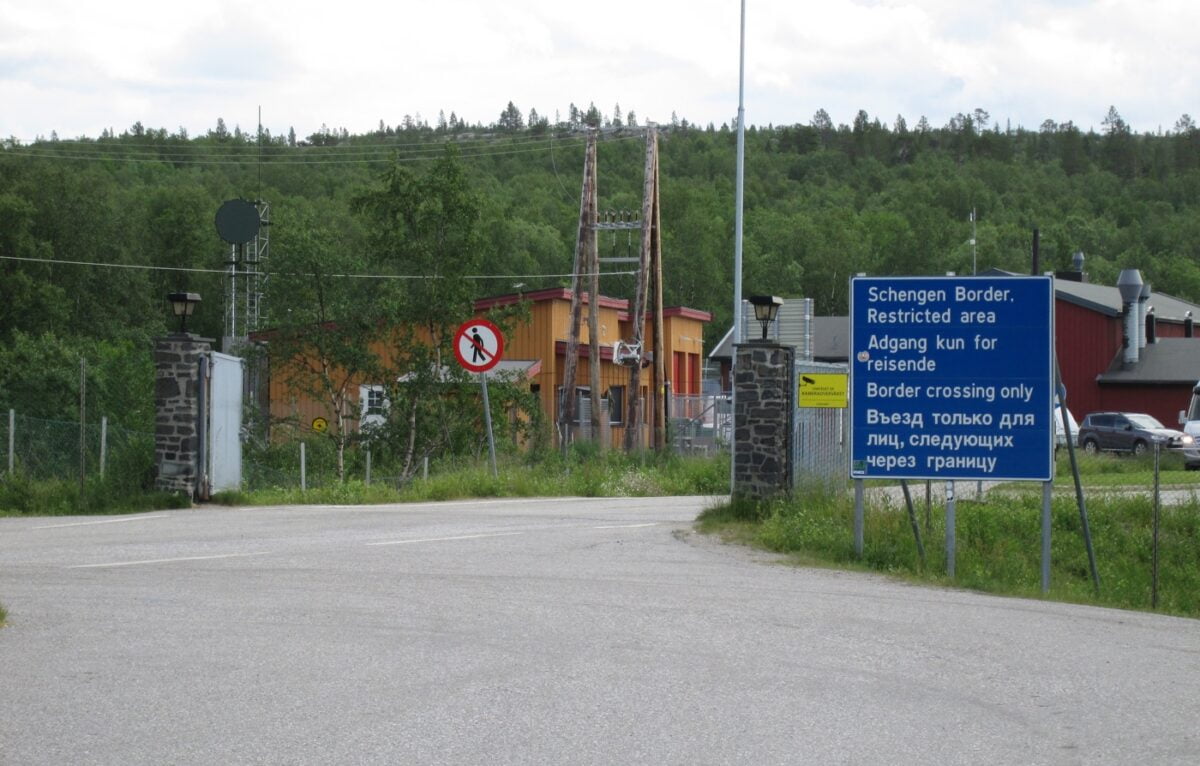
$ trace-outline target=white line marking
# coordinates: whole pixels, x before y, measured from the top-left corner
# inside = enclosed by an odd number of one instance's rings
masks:
[[[226,554],[219,555],[184,557],[145,560],[69,566],[68,569],[118,567],[151,564],[222,559],[265,555],[269,552],[261,552]]]
[[[521,535],[526,534],[523,532],[511,532],[507,533],[482,534],[429,538],[367,543],[365,544],[369,546],[381,546],[398,545],[431,542],[448,541],[487,538]]]
[[[160,515],[152,515],[94,521],[71,523],[32,527],[33,530],[50,529],[83,526],[105,524],[120,523],[162,518],[168,518],[165,513]]]
[[[658,523],[642,523],[640,524],[619,525],[605,526],[596,526],[592,529],[617,529],[640,528],[656,526]]]

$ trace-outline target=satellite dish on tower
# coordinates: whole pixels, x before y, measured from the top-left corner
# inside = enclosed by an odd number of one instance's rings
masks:
[[[221,239],[229,244],[240,245],[251,241],[258,236],[260,224],[260,216],[258,210],[254,204],[248,201],[239,199],[225,201],[217,211],[215,218],[216,229]]]

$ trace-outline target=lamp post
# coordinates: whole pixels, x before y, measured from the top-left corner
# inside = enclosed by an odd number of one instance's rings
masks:
[[[193,313],[195,306],[201,299],[199,293],[181,292],[170,293],[167,297],[172,306],[173,314],[180,318],[180,333],[186,333],[186,319]]]
[[[778,296],[758,295],[749,297],[749,302],[754,306],[755,317],[760,323],[762,327],[762,340],[767,340],[770,322],[775,320],[780,306],[784,303]]]

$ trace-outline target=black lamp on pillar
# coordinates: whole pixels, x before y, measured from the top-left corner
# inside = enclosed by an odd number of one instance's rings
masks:
[[[762,340],[767,339],[770,322],[776,319],[779,308],[783,303],[782,299],[776,296],[757,295],[748,297],[754,308],[755,318],[762,324]]]
[[[169,293],[167,297],[171,304],[174,315],[180,318],[180,332],[185,334],[187,317],[193,314],[195,306],[201,299],[199,293],[181,292]]]

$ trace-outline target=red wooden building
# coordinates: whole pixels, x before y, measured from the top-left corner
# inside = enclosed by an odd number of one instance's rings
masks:
[[[1187,407],[1193,387],[1200,378],[1200,341],[1193,336],[1193,317],[1200,313],[1200,306],[1164,294],[1146,290],[1146,299],[1136,304],[1138,339],[1131,339],[1130,354],[1126,354],[1125,338],[1128,325],[1120,293],[1117,287],[1058,279],[1056,283],[1056,345],[1063,381],[1067,389],[1067,406],[1078,417],[1100,410],[1146,412],[1170,427],[1176,426],[1179,411]]]

